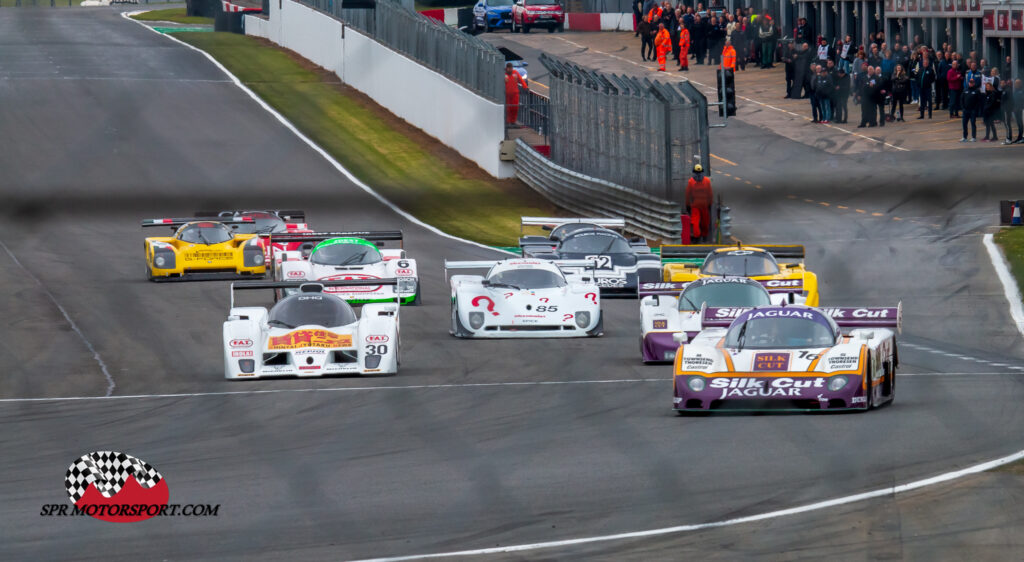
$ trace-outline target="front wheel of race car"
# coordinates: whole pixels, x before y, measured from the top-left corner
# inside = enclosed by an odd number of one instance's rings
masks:
[[[587,331],[587,337],[598,337],[603,335],[603,314],[601,314],[597,323],[593,329]]]
[[[417,282],[416,291],[414,299],[409,303],[414,306],[418,306],[422,304],[422,285]]]
[[[470,332],[466,329],[459,318],[457,306],[454,301],[451,308],[452,312],[452,319],[451,323],[450,334],[458,338],[466,338],[470,336]]]

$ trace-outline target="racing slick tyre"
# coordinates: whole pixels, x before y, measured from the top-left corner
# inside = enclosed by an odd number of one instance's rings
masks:
[[[564,26],[555,26],[557,27],[557,31],[560,33],[564,31]]]
[[[422,286],[417,282],[416,294],[413,300],[410,304],[413,306],[418,306],[422,304],[422,298],[421,300],[422,290]]]
[[[522,28],[522,32],[525,33],[530,33],[531,27],[527,25],[523,25]]]
[[[519,29],[515,21],[513,17],[510,33],[518,33]]]
[[[452,312],[452,317],[450,334],[458,338],[465,338],[469,337],[470,333],[461,323],[458,314],[457,306],[453,303],[451,308]]]
[[[587,337],[598,337],[603,335],[603,315],[601,315],[598,322],[593,329],[587,332]]]

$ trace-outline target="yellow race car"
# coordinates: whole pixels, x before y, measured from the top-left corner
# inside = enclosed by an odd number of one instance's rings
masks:
[[[760,282],[771,294],[786,293],[787,302],[815,307],[819,305],[817,276],[806,269],[803,262],[805,251],[803,245],[774,245],[746,246],[739,243],[735,245],[671,245],[661,246],[661,256],[663,267],[663,278],[664,282],[683,283],[706,277],[735,276],[748,277]]]
[[[174,218],[166,219],[147,219],[142,221],[142,227],[168,227],[176,229],[172,237],[147,237],[144,244],[148,278],[153,281],[215,279],[259,278],[266,274],[265,252],[259,243],[258,234],[240,234],[231,227],[254,221],[251,217],[230,217],[218,221]]]

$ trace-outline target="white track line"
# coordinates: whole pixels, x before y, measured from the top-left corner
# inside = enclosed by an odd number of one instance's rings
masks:
[[[390,209],[407,220],[440,236],[493,251],[516,255],[506,251],[497,249],[477,242],[452,235],[424,222],[393,204],[389,200],[361,181],[328,153],[304,134],[287,119],[263,100],[245,85],[224,66],[208,53],[176,38],[169,34],[162,33],[140,21],[132,19],[128,16],[138,12],[122,12],[121,16],[125,19],[135,23],[150,31],[186,47],[203,55],[227,76],[240,89],[302,141],[316,152],[350,181],[375,198]]]
[[[470,550],[369,559],[357,562],[392,562],[462,556],[475,556],[504,553],[529,551],[601,542],[642,538],[725,527],[806,513],[876,498],[890,496],[941,483],[952,481],[963,477],[992,469],[1024,458],[1024,451],[1019,451],[1013,454],[958,470],[903,484],[786,509],[779,510],[743,517],[706,523],[692,524],[608,535]]]
[[[561,381],[533,381],[418,385],[399,385],[364,387],[338,387],[250,390],[186,393],[94,396],[38,398],[12,398],[0,399],[0,403],[43,402],[136,399],[190,398],[195,397],[249,395],[295,393],[338,392],[348,392],[394,390],[416,390],[503,387],[516,387],[567,385],[640,383],[652,382],[667,383],[673,379],[667,378],[652,379],[577,380]]]
[[[1024,336],[1024,309],[1022,305],[1021,293],[1007,266],[1004,256],[994,242],[993,234],[989,233],[983,236],[983,242],[998,277],[1003,287],[1005,296],[1010,306],[1010,312],[1019,332]]]
[[[63,316],[71,328],[78,336],[90,352],[100,368],[106,380],[107,384],[106,395],[99,398],[105,398],[111,396],[115,387],[114,381],[105,363],[95,348],[63,307],[41,281],[24,266],[11,251],[6,244],[0,241],[0,245],[16,265],[21,269],[35,282]]]
[[[68,401],[189,398],[225,396],[281,394],[292,393],[343,392],[455,389],[470,389],[504,387],[522,387],[603,384],[662,383],[672,382],[672,378],[638,378],[634,379],[533,381],[519,381],[484,383],[463,383],[420,385],[398,385],[354,387],[289,388],[283,389],[248,390],[209,392],[94,396],[22,398],[0,398],[0,404],[9,403],[57,402]],[[919,377],[934,376],[938,377],[959,376],[1016,376],[1024,374],[1018,372],[948,372],[896,373],[900,377]],[[245,384],[245,380],[237,384]]]

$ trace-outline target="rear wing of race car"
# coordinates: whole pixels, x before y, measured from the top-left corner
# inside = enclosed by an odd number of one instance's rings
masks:
[[[521,218],[521,237],[524,226],[537,226],[546,227],[552,229],[565,224],[577,224],[581,223],[592,224],[611,229],[624,229],[626,225],[624,219],[620,218],[567,218],[545,217],[531,217],[525,216]]]
[[[843,307],[821,308],[815,309],[833,319],[840,328],[891,328],[900,333],[902,326],[902,302],[895,307]],[[753,309],[748,307],[710,307],[702,306],[701,319],[702,327],[728,327],[737,317]]]
[[[260,237],[266,239],[271,243],[280,242],[319,242],[333,238],[353,237],[375,242],[384,241],[399,241],[399,247],[403,247],[404,242],[402,230],[394,231],[350,231],[328,232],[288,233],[271,233],[261,234]]]
[[[901,333],[902,327],[902,302],[895,307],[853,307],[831,308],[819,308],[819,310],[831,318],[842,328],[891,328]]]
[[[177,228],[187,223],[204,221],[222,223],[229,226],[233,223],[254,223],[253,219],[249,217],[216,217],[207,219],[201,218],[172,218],[150,219],[144,219],[140,222],[142,227],[164,227]]]
[[[683,291],[690,283],[688,282],[646,282],[639,285],[639,297],[658,295],[676,295]],[[758,281],[770,294],[787,293],[800,293],[803,289],[803,279],[774,279],[772,280],[762,280]]]
[[[317,281],[313,282],[309,281],[258,281],[235,283],[230,284],[230,308],[234,308],[236,290],[297,289],[304,293],[319,293],[328,287],[369,286],[397,285],[397,278],[384,278],[380,279],[364,279]],[[396,292],[396,303],[400,305],[400,298]]]
[[[444,260],[445,277],[448,278],[448,270],[459,269],[489,269],[504,260],[455,261]],[[584,260],[543,260],[553,263],[565,272],[566,268],[584,268],[596,269],[599,260]]]
[[[301,210],[260,210],[256,211],[248,210],[225,210],[223,211],[195,211],[194,216],[198,218],[214,218],[218,217],[225,218],[230,218],[243,213],[256,212],[260,212],[272,214],[287,222],[305,222],[305,212]]]
[[[722,249],[741,249],[745,247],[764,249],[777,259],[786,261],[796,259],[805,259],[805,249],[803,245],[771,245],[765,244],[733,245],[694,244],[696,245],[661,245],[661,254],[662,260],[671,259],[702,259],[707,257],[711,252]]]

